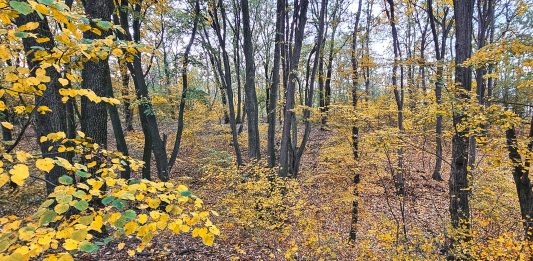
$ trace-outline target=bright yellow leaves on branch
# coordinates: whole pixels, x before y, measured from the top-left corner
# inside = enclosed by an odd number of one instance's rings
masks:
[[[4,147],[0,148],[0,189],[10,182],[21,187],[29,180],[36,179],[44,180],[44,176],[57,169],[61,175],[57,180],[47,181],[49,185],[54,181],[54,189],[33,215],[26,217],[0,217],[0,259],[21,260],[39,259],[48,260],[73,260],[72,254],[76,252],[94,252],[112,240],[119,240],[126,237],[135,237],[139,243],[127,251],[132,255],[144,249],[155,236],[166,230],[176,233],[188,233],[192,231],[210,246],[220,232],[210,219],[209,212],[203,210],[202,201],[194,196],[185,186],[177,186],[170,182],[154,182],[146,180],[122,179],[117,175],[128,168],[133,171],[139,171],[144,163],[117,152],[104,149],[80,132],[76,138],[67,138],[64,132],[56,132],[40,137],[41,146],[48,146],[48,151],[58,152],[55,157],[37,158],[25,151],[12,152]],[[0,53],[1,71],[4,80],[0,92],[0,111],[8,111],[18,115],[35,113],[44,114],[51,112],[50,107],[38,105],[45,91],[50,92],[49,86],[62,86],[59,92],[64,103],[75,96],[82,96],[95,103],[104,102],[115,105],[120,103],[117,99],[97,96],[92,90],[80,89],[81,77],[78,73],[85,62],[106,59],[111,55],[131,62],[134,56],[147,48],[136,43],[117,40],[116,33],[122,29],[108,21],[92,20],[77,10],[71,10],[60,0],[42,0],[12,1],[0,0]],[[19,15],[37,14],[40,20],[17,26],[14,22]],[[82,37],[87,30],[100,35],[106,30],[110,34],[103,39],[87,40]],[[26,38],[33,38],[37,44],[28,53],[21,41]],[[43,31],[37,29],[48,22],[54,27],[53,35],[41,35]],[[1,125],[7,129],[13,129],[13,125],[5,120]],[[73,153],[75,159],[69,159],[64,152]],[[30,56],[31,61],[21,61],[26,55]],[[95,232],[104,233],[103,237],[94,236]],[[121,248],[127,247],[122,243]]]
[[[200,237],[206,245],[213,245],[215,237],[221,233],[210,219],[210,212],[203,210],[202,201],[194,196],[185,185],[177,186],[170,182],[156,182],[132,179],[128,180],[118,178],[117,173],[123,170],[126,165],[133,170],[138,170],[142,163],[116,152],[104,150],[94,144],[82,133],[75,139],[67,139],[64,133],[58,132],[41,137],[41,142],[50,142],[73,145],[53,145],[57,149],[64,146],[69,150],[79,153],[84,150],[86,159],[94,160],[86,165],[69,161],[61,157],[37,159],[34,164],[39,171],[48,172],[55,167],[64,169],[66,174],[59,178],[59,183],[33,216],[24,219],[16,218],[0,218],[0,258],[31,259],[41,257],[45,252],[50,253],[45,260],[56,260],[60,258],[71,258],[71,251],[94,252],[111,240],[126,237],[136,237],[139,243],[127,252],[133,255],[138,251],[142,251],[153,238],[166,229],[175,233],[192,233],[192,237]],[[8,160],[10,164],[14,164],[8,172],[0,174],[0,184],[3,185],[10,180],[21,186],[30,174],[30,168],[22,162],[28,162],[33,156],[18,150],[14,157],[6,153],[3,158]],[[106,238],[94,237],[93,232],[106,233]],[[99,165],[93,165],[94,170],[87,165],[97,161]]]
[[[97,96],[92,90],[86,89],[65,89],[63,88],[59,90],[59,94],[63,96],[62,100],[65,104],[70,98],[78,96],[83,96],[87,98],[91,101],[95,103],[105,102],[108,103],[112,105],[116,105],[121,104],[119,100],[114,98],[104,97]],[[66,81],[68,80],[62,79]]]

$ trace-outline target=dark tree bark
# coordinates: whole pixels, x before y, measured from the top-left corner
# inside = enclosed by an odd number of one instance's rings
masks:
[[[81,97],[81,112],[82,118],[81,125],[81,129],[87,136],[92,138],[94,142],[102,146],[103,148],[107,148],[107,121],[108,117],[106,104],[102,102],[98,103],[94,103],[86,97]],[[109,69],[108,58],[103,59],[96,58],[96,59],[85,62],[82,71],[82,88],[92,90],[97,95],[101,97],[107,96],[109,92],[108,89],[112,88],[111,84],[110,67]],[[104,21],[110,21],[114,6],[112,2],[104,0],[88,0],[83,2],[86,15],[92,19],[100,19]],[[102,30],[100,35],[94,33],[89,30],[84,33],[84,38],[89,39],[103,39],[109,35],[109,31]],[[96,27],[96,22],[91,25]]]
[[[515,129],[514,127],[506,130],[506,138],[508,154],[513,166],[513,177],[516,187],[522,220],[524,228],[525,237],[529,242],[533,242],[533,186],[529,177],[529,169],[531,165],[531,159],[526,159],[525,163],[522,162],[522,157],[519,152]],[[531,119],[529,136],[530,142],[528,145],[528,149],[530,153],[533,151],[533,116]]]
[[[243,48],[245,57],[246,73],[245,92],[246,96],[245,103],[246,103],[245,107],[247,115],[248,147],[248,154],[250,159],[260,159],[260,147],[258,123],[258,106],[255,85],[255,69],[253,48],[252,39],[252,32],[250,28],[250,20],[248,0],[241,0],[241,6],[243,18],[243,25],[244,43]]]
[[[183,56],[182,73],[181,71],[182,83],[182,94],[179,106],[178,121],[176,136],[176,138],[169,162],[169,171],[174,165],[178,155],[180,147],[181,141],[184,125],[184,115],[185,105],[188,87],[188,78],[187,80],[189,58],[189,54],[196,35],[198,23],[200,15],[200,7],[199,0],[196,0],[194,9],[195,11],[194,16],[195,14],[191,35]]]
[[[274,167],[276,160],[275,132],[276,130],[276,111],[280,80],[280,76],[279,72],[280,68],[281,56],[283,45],[285,21],[284,19],[285,15],[285,5],[283,0],[277,0],[276,17],[275,48],[274,46],[274,60],[272,74],[272,83],[269,92],[269,100],[267,112],[268,130],[267,146],[268,154],[268,164],[270,168]]]
[[[4,127],[3,125],[2,128],[2,135],[3,141],[10,141],[13,139],[12,130]],[[2,113],[4,117],[3,121],[6,121],[12,123],[13,119],[12,111],[6,110],[2,112]],[[7,101],[5,97],[2,97],[1,100],[3,102],[7,105]]]
[[[52,65],[45,69],[46,75],[50,77],[50,82],[46,83],[46,89],[41,96],[35,99],[36,106],[46,106],[52,111],[45,114],[35,114],[36,122],[36,136],[43,157],[62,157],[66,159],[70,159],[67,153],[58,153],[47,149],[54,144],[48,141],[40,144],[39,138],[53,132],[67,132],[66,117],[66,110],[64,105],[61,101],[61,96],[58,89],[63,88],[58,81],[60,75]],[[32,32],[42,37],[46,37],[51,40],[43,43],[38,43],[34,37],[27,37],[22,39],[28,65],[32,69],[31,74],[35,76],[35,70],[40,66],[39,62],[34,60],[35,57],[33,49],[34,45],[47,50],[52,50],[55,46],[54,38],[49,26],[46,18],[42,19],[34,12],[27,15],[21,15],[15,19],[16,26],[21,26],[31,22],[35,22],[39,23],[39,27]],[[55,166],[50,172],[45,174],[47,193],[52,193],[58,182],[58,178],[66,173],[65,169],[61,167]]]
[[[242,113],[242,96],[241,73],[241,62],[240,43],[241,21],[240,11],[240,7],[236,0],[232,0],[233,5],[234,9],[234,24],[236,24],[232,27],[233,33],[233,49],[234,53],[233,57],[236,76],[237,90],[237,104],[236,123],[241,125],[245,117]]]
[[[217,2],[217,6],[214,10],[210,11],[210,15],[212,16],[213,20],[212,26],[217,36],[218,42],[220,47],[222,51],[222,59],[224,67],[224,71],[222,72],[220,63],[218,63],[219,70],[221,75],[223,85],[225,86],[227,99],[229,110],[229,118],[230,126],[232,134],[232,141],[236,156],[236,160],[238,165],[242,165],[242,161],[240,147],[238,141],[238,136],[236,124],[234,104],[233,101],[233,93],[231,81],[231,71],[229,59],[229,56],[226,50],[226,15],[223,3],[221,0]],[[222,23],[222,27],[220,24],[218,13],[220,11]]]
[[[115,137],[117,150],[125,156],[129,156],[128,148],[127,145],[121,123],[118,109],[115,105],[107,104],[107,107],[111,121]],[[125,170],[121,172],[121,178],[128,179],[131,177],[131,170],[129,166],[125,166]],[[108,85],[107,94],[106,96],[110,97],[114,97],[112,85]]]
[[[124,115],[125,119],[126,131],[132,131],[133,129],[133,113],[131,108],[131,104],[129,96],[129,78],[128,69],[125,63],[126,62],[121,61],[119,67],[120,72],[122,81],[122,88],[121,93],[123,97],[123,105]]]
[[[395,6],[393,0],[387,0],[389,7],[386,12],[391,28],[393,40],[394,58],[394,62],[392,74],[392,83],[394,87],[394,94],[398,112],[397,113],[397,124],[400,135],[402,135],[404,131],[403,122],[404,91],[403,80],[403,67],[398,65],[402,57],[395,17]],[[403,150],[400,146],[397,150],[398,158],[398,166],[394,178],[396,190],[399,195],[403,195],[405,191],[404,185],[405,187],[403,164]],[[398,75],[397,71],[399,66],[400,68],[400,84],[398,89]]]
[[[335,44],[335,38],[338,25],[339,21],[336,20],[340,18],[336,16],[337,14],[339,7],[340,9],[338,0],[335,4],[331,20],[332,28],[331,36],[329,44],[329,49],[328,60],[326,66],[326,75],[324,81],[324,91],[323,95],[324,103],[322,109],[322,111],[324,114],[322,118],[322,125],[326,125],[327,121],[327,114],[331,100],[331,81],[333,70],[333,61],[335,54],[334,50]]]
[[[298,5],[294,7],[294,12],[292,28],[294,29],[294,46],[289,50],[290,63],[288,73],[289,71],[287,86],[285,97],[286,101],[285,105],[280,154],[280,167],[279,176],[286,177],[290,175],[289,166],[293,169],[295,148],[293,144],[297,141],[295,140],[296,133],[295,129],[296,125],[294,112],[292,110],[295,104],[295,88],[298,65],[300,58],[305,26],[307,19],[307,10],[309,2],[308,0],[302,0]],[[290,151],[291,149],[293,157],[289,163]],[[291,138],[291,130],[293,135]]]
[[[435,94],[437,105],[439,107],[442,103],[442,91],[444,83],[443,74],[443,66],[446,48],[445,47],[447,38],[451,23],[446,24],[446,20],[449,9],[446,7],[443,13],[443,17],[441,21],[441,37],[440,41],[437,32],[435,15],[433,9],[433,0],[427,0],[428,9],[427,9],[434,46],[435,53],[435,57],[437,61],[435,90]],[[436,138],[435,165],[432,177],[434,180],[443,181],[441,173],[443,152],[442,141],[442,125],[443,117],[439,112],[436,117],[436,124],[435,128]]]
[[[468,173],[467,169],[468,161],[468,137],[466,136],[468,130],[457,131],[456,127],[464,121],[466,116],[461,111],[453,114],[453,124],[456,130],[452,139],[452,165],[450,178],[449,182],[451,223],[454,228],[465,228],[468,234],[470,230],[470,214]],[[471,89],[471,83],[472,77],[471,68],[460,66],[463,62],[470,58],[472,49],[472,25],[474,0],[454,0],[455,31],[456,35],[455,50],[455,81],[463,91],[457,96],[458,102],[467,102],[467,95]],[[462,238],[464,240],[469,240],[471,236],[467,235]]]
[[[495,0],[477,0],[477,18],[478,24],[476,41],[477,39],[477,48],[478,50],[482,48],[486,45],[489,35],[489,30],[492,23],[491,20],[494,14],[494,10]],[[476,88],[476,93],[479,104],[484,105],[486,104],[485,99],[486,85],[487,87],[486,79],[483,78],[487,73],[487,66],[483,66],[476,68],[475,72]],[[475,167],[476,157],[476,146],[477,148],[476,140],[474,135],[469,137],[469,150],[468,165],[472,171]]]
[[[136,96],[139,101],[139,113],[141,124],[145,138],[145,146],[150,146],[155,158],[158,176],[161,181],[169,181],[168,168],[168,161],[165,146],[161,138],[157,121],[152,105],[149,99],[149,94],[142,67],[140,53],[134,57],[133,63],[127,63],[127,66],[132,76],[136,92]],[[141,24],[140,17],[134,15],[132,27],[133,31],[133,37],[130,35],[128,17],[127,0],[121,1],[120,16],[120,24],[124,29],[127,34],[118,33],[120,38],[131,41],[140,42],[140,38],[141,34],[140,29]],[[141,11],[141,1],[133,6],[134,11],[138,13]],[[145,169],[150,165],[150,161],[145,162]],[[149,149],[145,148],[145,152]],[[145,154],[145,158],[149,157]],[[147,171],[143,170],[145,174]]]
[[[371,29],[372,23],[372,13],[373,5],[374,4],[369,1],[367,1],[367,6],[365,11],[366,13],[365,39],[364,44],[364,53],[368,60],[370,57],[370,50],[369,46]],[[368,65],[364,66],[364,70],[363,77],[364,75],[365,95],[365,101],[369,101],[368,100],[371,95],[370,84],[370,67],[371,66]]]

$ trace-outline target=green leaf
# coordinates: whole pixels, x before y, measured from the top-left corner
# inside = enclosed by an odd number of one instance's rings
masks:
[[[83,244],[80,246],[80,250],[86,252],[94,252],[98,250],[100,248],[96,245],[91,243],[86,243],[88,244]]]
[[[45,226],[47,225],[54,220],[57,215],[55,211],[48,209],[44,211],[44,212],[40,218],[40,224]]]
[[[57,197],[56,195],[56,200],[58,203],[62,203],[67,204],[71,201],[72,201],[72,195],[58,195]]]
[[[9,3],[12,8],[18,12],[24,15],[27,15],[33,12],[34,11],[31,6],[27,3],[18,1],[10,1]]]
[[[100,26],[98,27],[108,30],[106,29],[110,29],[112,24],[110,22],[106,21],[99,21],[95,24],[97,24],[97,26]]]
[[[88,208],[88,202],[84,200],[81,200],[77,202],[74,205],[74,207],[80,211],[83,211]]]
[[[136,212],[133,210],[129,210],[125,211],[122,215],[122,217],[124,217],[130,220],[131,220],[135,219],[136,215]]]
[[[79,218],[78,223],[84,225],[88,225],[93,221],[93,217],[91,216],[83,216]]]
[[[81,170],[78,170],[74,173],[78,176],[83,178],[87,178],[91,176],[90,174],[86,172]]]
[[[64,185],[69,185],[73,183],[73,181],[72,177],[71,177],[67,175],[62,175],[64,176],[59,177],[58,181],[60,181],[58,182]]]
[[[41,204],[40,208],[41,207],[46,208],[53,204],[54,202],[54,200],[53,199],[49,199],[45,201]]]
[[[21,38],[25,38],[28,37],[28,33],[26,32],[16,32],[15,31],[14,36]]]
[[[51,5],[53,2],[53,0],[38,0],[38,2],[46,5]]]
[[[181,195],[187,197],[189,197],[193,194],[191,192],[187,190],[188,191],[181,191],[180,193]]]
[[[86,196],[86,193],[82,190],[77,190],[71,195],[75,196],[73,197],[82,198]]]
[[[123,209],[125,207],[124,202],[124,201],[120,199],[116,199],[118,200],[113,201],[112,206],[116,207],[118,209]]]
[[[103,199],[102,198],[102,203],[106,205],[110,204],[110,203],[116,199],[114,196],[109,196],[107,197]]]

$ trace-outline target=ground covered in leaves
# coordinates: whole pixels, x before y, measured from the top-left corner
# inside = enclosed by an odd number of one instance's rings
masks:
[[[405,156],[406,166],[406,199],[396,196],[390,173],[391,165],[386,154],[378,155],[371,148],[376,145],[370,139],[372,135],[362,135],[362,153],[358,164],[353,159],[349,141],[340,129],[314,126],[302,160],[300,174],[291,182],[289,202],[280,210],[280,203],[272,203],[266,212],[250,206],[250,197],[257,205],[257,200],[265,195],[258,192],[269,190],[260,183],[254,183],[258,188],[240,186],[244,179],[230,185],[236,178],[224,176],[236,174],[244,176],[262,172],[265,168],[256,168],[260,163],[246,165],[239,170],[235,170],[232,161],[233,149],[230,142],[229,127],[216,120],[210,119],[185,130],[183,146],[178,161],[172,171],[171,177],[187,186],[204,201],[206,207],[220,215],[213,221],[221,229],[221,236],[217,237],[212,247],[205,246],[199,238],[191,238],[189,234],[178,234],[166,233],[158,235],[145,250],[132,256],[118,246],[118,242],[112,242],[95,253],[85,253],[77,255],[78,260],[283,260],[291,259],[302,260],[334,259],[343,260],[358,260],[390,258],[394,256],[414,256],[420,259],[431,259],[439,255],[444,245],[444,236],[448,222],[448,193],[447,182],[431,180],[433,155],[417,150],[410,150]],[[2,191],[0,215],[12,214],[23,215],[31,213],[44,198],[44,185],[37,181],[22,190]],[[357,241],[348,242],[352,214],[353,192],[353,177],[357,171],[362,175],[359,187],[359,215]],[[126,133],[131,153],[134,157],[142,158],[142,133],[137,125],[136,130]],[[162,124],[162,130],[169,135],[169,145],[173,140],[173,123]],[[409,141],[422,146],[432,146],[423,139],[415,137]],[[246,131],[242,131],[240,139],[246,156]],[[496,182],[480,173],[479,182]],[[449,170],[446,164],[443,170],[443,178],[447,181]],[[265,212],[279,213],[280,218],[270,216]],[[266,134],[266,124],[262,124],[261,134]],[[110,147],[114,147],[114,139],[110,137]],[[400,208],[402,199],[404,204],[403,214]],[[449,155],[449,143],[444,151]],[[22,144],[22,146],[34,146],[34,144]]]

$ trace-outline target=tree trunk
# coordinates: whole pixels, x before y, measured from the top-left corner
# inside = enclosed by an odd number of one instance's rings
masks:
[[[46,75],[50,77],[50,82],[46,83],[46,89],[41,97],[36,97],[35,102],[35,106],[47,106],[52,111],[45,114],[36,113],[36,137],[43,157],[61,157],[70,159],[66,153],[58,153],[47,149],[54,144],[48,141],[40,143],[39,138],[53,132],[66,132],[66,111],[65,106],[61,101],[61,96],[58,89],[62,88],[58,81],[60,75],[53,66],[45,68]],[[43,43],[38,43],[34,37],[27,37],[22,39],[28,65],[32,69],[31,74],[35,77],[35,70],[40,66],[39,62],[34,60],[35,56],[34,47],[37,46],[51,51],[55,46],[54,38],[49,26],[46,18],[42,19],[34,12],[30,14],[18,16],[15,20],[16,26],[21,26],[31,22],[35,22],[39,23],[39,27],[33,32],[42,37],[46,37],[51,40]],[[45,174],[47,193],[51,193],[54,189],[59,177],[66,174],[65,168],[55,166],[50,172]]]
[[[183,86],[182,91],[182,95],[180,100],[178,118],[176,137],[172,153],[171,154],[169,162],[169,172],[175,163],[177,156],[179,152],[181,141],[184,125],[184,114],[186,98],[188,87],[188,78],[187,80],[188,71],[189,53],[195,38],[199,19],[200,15],[200,7],[199,0],[195,0],[195,16],[192,30],[190,39],[183,56],[182,73],[181,72]]]
[[[217,7],[211,15],[213,16],[213,22],[212,26],[216,33],[219,44],[222,51],[222,56],[224,68],[223,73],[220,67],[220,63],[218,64],[223,84],[225,86],[227,99],[229,110],[229,121],[232,134],[232,141],[236,156],[236,160],[238,165],[242,165],[242,161],[240,147],[238,141],[238,135],[236,125],[235,112],[233,94],[232,86],[231,81],[231,71],[230,67],[229,56],[226,50],[225,43],[226,45],[226,16],[224,7],[222,1],[220,0],[217,5]],[[221,27],[218,17],[218,12],[219,8],[222,16],[222,20],[223,26]]]
[[[92,138],[94,142],[107,149],[107,119],[108,117],[106,104],[102,102],[98,103],[94,103],[86,97],[81,97],[81,112],[82,118],[81,125],[81,129],[87,136]],[[110,70],[108,62],[108,58],[102,60],[97,58],[85,62],[82,71],[82,88],[92,90],[97,95],[101,97],[106,97],[112,87],[111,82]],[[104,0],[88,0],[84,2],[85,12],[89,18],[96,19],[100,19],[104,21],[110,21],[114,6],[112,2]],[[84,32],[84,38],[89,39],[103,39],[109,35],[110,31],[104,31],[99,35],[89,31]],[[94,23],[92,26],[96,26]]]
[[[268,164],[270,168],[274,167],[276,160],[276,147],[275,142],[276,120],[276,112],[278,93],[280,81],[280,75],[279,73],[282,48],[283,48],[284,31],[285,23],[284,24],[285,9],[284,0],[277,0],[276,17],[276,30],[275,37],[274,60],[272,74],[272,83],[270,88],[268,108],[267,112],[268,130],[267,146],[268,154]]]
[[[442,91],[444,82],[443,75],[443,65],[445,54],[445,47],[447,35],[446,18],[449,9],[445,10],[443,15],[441,27],[442,27],[442,36],[441,43],[443,47],[439,44],[439,38],[437,34],[435,16],[434,16],[432,0],[427,0],[429,21],[434,44],[435,56],[437,63],[435,89],[435,94],[437,106],[440,106],[442,102]],[[436,136],[435,141],[436,141],[435,164],[434,170],[432,176],[433,180],[443,181],[441,173],[443,152],[442,141],[442,125],[443,117],[439,112],[436,117],[436,123],[435,130]]]
[[[122,88],[121,93],[123,97],[123,105],[124,115],[125,119],[126,131],[132,131],[133,129],[133,113],[131,107],[130,99],[129,94],[129,76],[127,67],[124,61],[121,61],[119,66],[122,80]]]
[[[358,0],[358,10],[356,16],[352,37],[351,56],[351,62],[352,70],[351,74],[352,78],[352,105],[355,111],[357,110],[358,98],[357,88],[359,84],[358,62],[357,57],[356,49],[357,45],[357,35],[359,24],[361,12],[362,4],[362,0]],[[358,198],[359,194],[358,187],[360,180],[360,174],[355,172],[353,181],[354,183],[353,197],[354,197],[352,204],[352,215],[349,236],[349,241],[355,241],[357,234],[358,212]],[[354,156],[354,160],[357,160],[359,156],[359,129],[356,123],[352,128],[352,148]]]
[[[518,144],[516,138],[516,132],[514,127],[506,130],[506,139],[509,158],[513,164],[513,177],[517,192],[524,229],[525,237],[529,242],[533,242],[533,195],[532,184],[529,175],[530,159],[527,159],[524,165],[518,148]],[[533,150],[533,116],[530,125],[529,137],[530,141],[528,147],[530,154]]]
[[[161,138],[156,117],[151,103],[149,97],[147,85],[144,76],[142,68],[140,53],[134,57],[133,63],[127,63],[128,69],[131,73],[136,91],[136,96],[139,101],[138,109],[145,139],[151,142],[144,142],[147,144],[151,143],[151,148],[154,154],[155,158],[158,176],[161,181],[169,181],[168,168],[168,161],[164,144]],[[140,29],[141,23],[138,16],[133,16],[133,38],[130,34],[128,20],[127,8],[120,8],[120,23],[127,35],[119,34],[122,39],[132,40],[139,43],[141,34]],[[140,12],[141,3],[134,4],[134,12]],[[123,7],[127,7],[128,3],[124,0],[120,3]],[[149,161],[144,164],[150,164]]]
[[[456,131],[452,139],[452,165],[449,183],[450,199],[450,207],[451,223],[454,228],[464,228],[467,235],[462,238],[464,240],[470,240],[469,232],[471,227],[470,220],[469,191],[468,172],[467,168],[468,162],[468,149],[469,145],[467,134],[468,130]],[[455,59],[455,72],[456,82],[466,93],[459,93],[458,102],[467,102],[467,95],[471,89],[471,84],[472,76],[470,68],[461,66],[461,64],[471,56],[472,45],[471,41],[472,37],[472,24],[474,0],[454,0],[454,9],[456,38],[455,49],[456,54]],[[453,114],[453,124],[455,128],[464,121],[466,116],[461,112]]]
[[[280,167],[279,174],[281,177],[285,177],[289,176],[289,160],[291,160],[291,167],[293,167],[294,157],[290,159],[289,157],[291,142],[291,131],[295,125],[295,116],[293,111],[294,105],[296,76],[298,68],[298,63],[300,58],[302,45],[304,36],[304,31],[307,18],[307,10],[309,2],[308,0],[302,0],[298,6],[295,6],[293,21],[293,28],[296,28],[293,48],[289,50],[290,52],[290,60],[288,80],[286,92],[286,101],[284,111],[284,116],[280,154]]]
[[[250,159],[260,159],[260,147],[258,123],[258,106],[255,85],[255,69],[253,48],[252,39],[252,33],[250,27],[250,20],[248,0],[241,0],[241,6],[243,18],[243,25],[244,43],[243,47],[245,56],[246,74],[245,92],[246,96],[245,103],[246,103],[245,107],[247,115],[248,147],[248,154]]]

